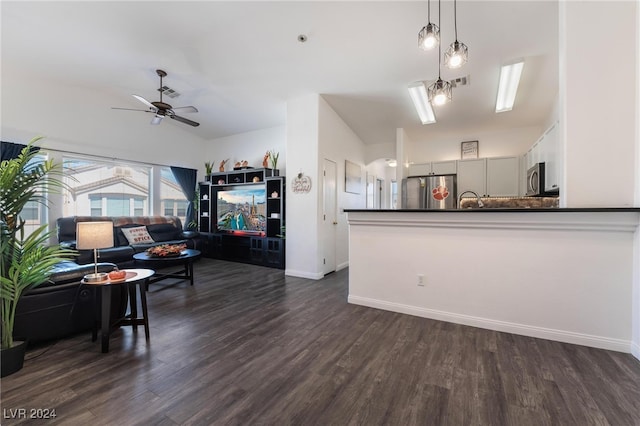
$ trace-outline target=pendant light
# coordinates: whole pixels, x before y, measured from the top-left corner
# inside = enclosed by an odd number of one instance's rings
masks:
[[[468,48],[465,44],[458,41],[457,32],[457,4],[456,0],[454,0],[454,22],[455,40],[449,47],[445,53],[445,63],[448,68],[453,69],[459,68],[467,62],[468,58]]]
[[[439,50],[438,59],[438,79],[432,84],[428,88],[428,98],[430,103],[435,106],[439,106],[449,102],[452,98],[452,87],[450,82],[442,80],[440,75],[441,65],[441,45],[438,45]],[[439,24],[441,23],[440,14],[440,0],[438,0],[439,8]]]
[[[418,37],[418,47],[423,50],[429,50],[435,48],[439,43],[440,38],[440,34],[439,27],[430,21],[430,0],[428,0],[428,21],[427,25],[422,28],[419,32]]]

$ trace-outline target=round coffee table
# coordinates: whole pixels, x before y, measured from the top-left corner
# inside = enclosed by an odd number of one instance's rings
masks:
[[[200,250],[190,249],[186,249],[181,252],[179,256],[167,256],[161,257],[148,255],[146,252],[135,253],[133,257],[137,263],[141,263],[146,266],[151,267],[156,271],[155,276],[147,281],[147,289],[149,284],[154,283],[167,278],[190,279],[190,285],[193,286],[193,261],[201,255]],[[183,269],[175,272],[165,273],[158,273],[157,270],[160,266],[166,266],[183,265]]]

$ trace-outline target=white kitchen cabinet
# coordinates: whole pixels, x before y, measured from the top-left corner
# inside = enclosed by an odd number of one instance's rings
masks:
[[[558,123],[556,123],[548,129],[543,136],[544,154],[543,160],[545,163],[545,191],[557,191],[559,188],[559,165],[560,163],[559,158],[560,154],[558,133]]]
[[[445,161],[422,163],[418,163],[410,164],[408,170],[408,176],[423,176],[437,174],[456,174],[456,163],[455,159],[450,161]]]
[[[486,192],[486,159],[482,158],[481,159],[459,160],[457,162],[457,192],[458,196],[466,191],[472,191],[481,196],[485,196]]]
[[[487,158],[486,173],[486,195],[494,197],[506,197],[519,195],[519,157],[498,157],[496,158]]]
[[[519,180],[520,158],[515,157],[505,157],[487,158],[468,160],[459,160],[457,163],[457,190],[458,196],[466,191],[472,191],[483,197],[491,196],[495,197],[518,196],[520,187]]]
[[[455,159],[450,161],[446,161],[432,162],[431,164],[432,174],[454,174],[458,171]]]

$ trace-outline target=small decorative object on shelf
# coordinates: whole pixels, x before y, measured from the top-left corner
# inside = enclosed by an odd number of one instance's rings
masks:
[[[187,248],[185,244],[165,244],[157,246],[147,249],[146,252],[150,257],[171,257],[180,256],[181,252]]]
[[[206,162],[204,163],[205,167],[205,173],[206,173],[205,177],[205,181],[210,181],[211,177],[210,176],[213,171],[214,162],[212,161],[210,162]]]
[[[273,150],[269,152],[269,158],[270,158],[273,170],[273,175],[278,177],[279,173],[277,169],[277,164],[279,156],[279,152],[275,152]]]
[[[220,172],[224,172],[225,170],[225,165],[228,161],[229,159],[225,160],[224,160],[220,162],[219,169]]]
[[[268,168],[270,156],[270,152],[268,151],[267,151],[263,158],[263,160],[262,164],[263,168]]]
[[[278,194],[279,195],[277,191],[273,191],[271,194],[271,198],[278,198]]]
[[[260,178],[258,176],[254,176],[252,180],[255,184],[256,183],[260,182]]]
[[[223,179],[219,179],[218,182],[219,185],[221,185],[225,184],[225,180]]]

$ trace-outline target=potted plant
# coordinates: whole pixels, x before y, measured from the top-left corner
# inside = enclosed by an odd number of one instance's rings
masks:
[[[277,164],[279,156],[279,152],[275,152],[273,150],[269,152],[269,157],[271,161],[274,176],[278,176],[279,172],[277,168]]]
[[[205,167],[205,181],[210,181],[213,170],[214,162],[212,161],[210,162],[206,162],[204,163]]]
[[[77,253],[73,250],[48,245],[50,233],[44,224],[27,236],[25,230],[25,221],[20,215],[27,202],[47,203],[47,194],[63,188],[62,173],[61,167],[50,160],[39,160],[36,156],[36,151],[32,149],[32,144],[41,138],[34,138],[17,158],[0,162],[0,230],[1,234],[0,253],[1,344],[0,348],[2,360],[1,376],[6,376],[22,368],[26,346],[26,342],[13,341],[13,331],[17,304],[22,294],[26,291],[46,281],[51,274],[52,267],[59,262]]]

